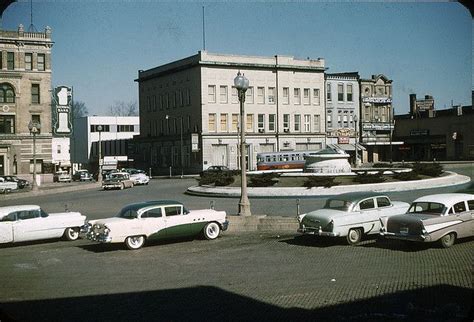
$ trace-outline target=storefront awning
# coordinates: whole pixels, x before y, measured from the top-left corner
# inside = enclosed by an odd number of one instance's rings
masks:
[[[331,146],[333,146],[336,148],[346,151],[355,151],[355,145],[353,144],[331,144]],[[366,150],[366,148],[358,143],[357,144],[357,148],[359,151],[364,150]]]
[[[402,141],[397,141],[387,142],[383,141],[381,142],[368,142],[363,144],[366,145],[402,145],[405,143]]]

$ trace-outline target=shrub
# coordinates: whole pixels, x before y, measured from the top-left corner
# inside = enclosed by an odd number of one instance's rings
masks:
[[[393,177],[398,180],[403,181],[419,180],[420,179],[419,174],[413,171],[409,171],[411,172],[403,172],[395,174]]]
[[[226,186],[234,182],[234,178],[230,172],[212,173],[208,173],[202,172],[199,179],[197,179],[200,186],[203,185],[209,185],[214,184],[217,186]]]
[[[443,170],[443,167],[438,163],[418,163],[418,162],[413,164],[413,171],[417,173],[417,174],[429,176],[434,177],[438,177],[442,174]]]
[[[387,163],[375,163],[371,166],[374,168],[392,168],[393,166],[393,164]]]
[[[383,177],[381,172],[379,172],[375,174],[358,174],[353,180],[353,181],[361,184],[378,183],[384,182],[387,179]]]
[[[278,180],[279,174],[275,173],[264,173],[262,174],[250,176],[249,185],[251,187],[267,187],[272,186],[278,182]]]
[[[317,187],[322,186],[326,188],[327,188],[338,185],[340,183],[334,182],[335,178],[336,177],[324,176],[308,176],[303,184],[303,185],[309,189],[313,187]]]

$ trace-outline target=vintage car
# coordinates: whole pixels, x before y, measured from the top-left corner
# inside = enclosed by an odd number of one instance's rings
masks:
[[[6,181],[11,182],[16,182],[18,186],[19,189],[22,189],[29,186],[30,184],[28,180],[22,179],[14,175],[5,175],[0,177]]]
[[[391,201],[388,196],[379,193],[365,192],[357,192],[353,193],[346,193],[327,199],[324,208],[304,214],[298,216],[299,226],[298,232],[305,234],[336,237],[346,237],[349,244],[352,245],[359,243],[364,235],[379,233],[381,222],[386,221],[387,217],[405,213],[409,207],[408,203],[396,201]]]
[[[108,175],[107,179],[104,180],[102,184],[102,188],[105,190],[114,189],[119,189],[130,188],[134,186],[134,182],[130,178],[130,177],[129,173],[125,172],[116,172],[109,175]]]
[[[71,176],[67,171],[63,170],[58,170],[60,171],[55,172],[53,176],[53,182],[71,182]]]
[[[131,204],[124,207],[115,217],[88,221],[81,230],[84,237],[90,240],[103,243],[125,243],[128,249],[135,250],[141,248],[147,240],[171,238],[194,236],[201,234],[208,240],[216,239],[219,235],[221,231],[226,231],[228,224],[225,211],[217,211],[212,209],[196,210],[188,210],[179,202],[167,200],[161,201],[150,201]]]
[[[8,181],[8,180],[2,177],[0,177],[0,193],[8,193],[19,188],[19,186],[17,182]]]
[[[84,225],[86,217],[77,212],[52,213],[48,214],[37,205],[19,205],[13,206],[0,207],[0,243],[11,243],[47,239],[63,237],[68,240],[75,240],[79,237],[80,227]]]
[[[130,174],[130,177],[133,181],[135,185],[148,185],[148,184],[150,180],[149,176],[144,173],[140,172],[136,172],[138,173],[134,173]]]
[[[456,239],[473,236],[474,232],[474,195],[470,194],[456,193],[448,193],[444,194],[437,194],[425,196],[417,199],[412,203],[406,214],[390,217],[387,222],[381,229],[381,236],[409,241],[430,242],[439,241],[442,247],[447,248],[452,246]]]
[[[84,169],[80,169],[82,170],[78,170],[73,174],[72,179],[74,181],[92,181],[94,180],[92,175],[90,174],[88,170]]]

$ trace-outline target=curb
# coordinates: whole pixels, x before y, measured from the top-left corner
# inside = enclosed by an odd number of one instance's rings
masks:
[[[295,216],[291,217],[272,216],[260,215],[254,215],[246,217],[235,215],[228,215],[227,218],[229,225],[228,230],[224,233],[234,234],[232,233],[253,232],[267,232],[284,234],[285,233],[292,233],[296,234],[299,226],[298,222]]]
[[[32,191],[32,190],[25,192],[16,192],[4,195],[0,195],[0,201],[8,199],[9,200],[25,198],[34,196],[38,196],[54,194],[66,192],[77,191],[87,190],[95,188],[100,189],[102,185],[95,183],[83,183],[81,184],[64,187],[59,187],[41,188],[37,191]]]
[[[334,186],[329,188],[319,187],[315,187],[308,189],[304,187],[292,187],[280,188],[266,187],[248,188],[248,196],[256,198],[262,197],[267,198],[308,197],[327,197],[349,192],[360,192],[365,191],[384,192],[388,192],[418,190],[435,188],[455,186],[467,184],[471,182],[471,178],[467,176],[462,175],[446,170],[447,176],[414,181],[396,182],[387,182],[371,184],[365,184],[338,186]],[[186,193],[191,195],[202,196],[227,197],[240,197],[240,187],[225,187],[203,186],[193,186],[187,189]]]

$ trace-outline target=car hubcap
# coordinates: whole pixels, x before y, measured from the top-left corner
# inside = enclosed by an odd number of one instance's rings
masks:
[[[214,224],[208,226],[208,234],[211,238],[215,238],[217,235],[218,231],[218,227]]]
[[[78,236],[78,232],[73,229],[70,229],[69,231],[69,235],[71,239],[76,239]]]

